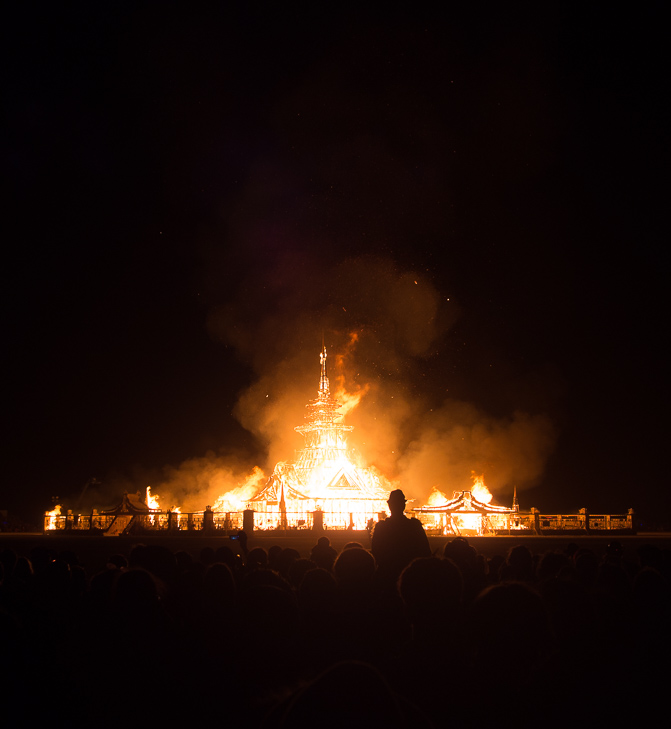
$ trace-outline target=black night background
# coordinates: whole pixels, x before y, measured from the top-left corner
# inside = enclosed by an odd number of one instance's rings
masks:
[[[515,453],[533,465],[500,484],[475,452],[473,467],[492,479],[495,499],[508,505],[515,482],[523,510],[622,513],[632,506],[645,529],[669,528],[666,376],[665,151],[666,41],[660,3],[620,9],[563,3],[474,5],[384,10],[232,3],[98,3],[73,5],[20,3],[4,11],[3,30],[3,158],[6,181],[3,258],[5,427],[1,507],[36,525],[54,497],[75,502],[89,479],[98,478],[97,498],[161,482],[168,468],[208,455],[266,467],[273,444],[255,398],[280,401],[282,385],[292,376],[300,409],[314,393],[322,331],[334,358],[355,331],[360,337],[349,362],[359,385],[374,384],[360,406],[399,426],[392,438],[399,451],[379,466],[401,476],[430,432],[441,450],[461,427],[473,442],[515,443]],[[390,407],[390,392],[405,405]]]

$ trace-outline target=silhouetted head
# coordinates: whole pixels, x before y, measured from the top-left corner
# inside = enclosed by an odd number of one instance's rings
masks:
[[[215,561],[215,553],[213,548],[209,546],[201,548],[200,555],[200,561],[204,566],[208,566]]]
[[[288,573],[289,582],[295,589],[299,589],[306,573],[315,568],[315,563],[307,559],[301,558],[293,562],[290,567]]]
[[[155,578],[148,572],[141,568],[128,570],[122,573],[116,582],[115,599],[118,608],[123,612],[129,615],[139,613],[144,613],[148,614],[158,609],[159,597]]]
[[[205,573],[203,583],[203,589],[206,596],[209,600],[221,604],[226,604],[230,603],[234,600],[236,593],[236,587],[232,572],[229,566],[223,563],[214,563],[208,567]]]
[[[261,547],[256,547],[249,552],[247,559],[247,566],[252,569],[257,568],[266,568],[268,565],[268,556],[265,550]]]
[[[178,570],[181,574],[185,572],[193,567],[193,559],[191,555],[187,552],[183,550],[175,552],[175,558]]]
[[[336,582],[334,577],[327,569],[317,568],[308,571],[304,576],[299,588],[298,595],[299,603],[304,609],[311,610],[319,610],[328,611],[333,609],[334,602],[336,591]]]
[[[389,497],[387,502],[392,516],[397,515],[402,515],[405,509],[406,499],[403,490],[397,489],[390,492]]]
[[[215,550],[212,562],[209,563],[217,562],[226,564],[233,570],[235,569],[237,557],[233,551],[228,546],[222,545]]]
[[[278,555],[277,565],[279,573],[284,577],[288,579],[288,575],[292,564],[300,558],[300,554],[296,549],[290,548],[285,548],[279,556]]]
[[[413,622],[435,616],[439,616],[445,621],[456,620],[460,609],[463,592],[463,578],[456,564],[448,559],[439,559],[435,557],[414,559],[403,571],[398,582],[399,592]]]
[[[488,587],[477,597],[471,611],[472,647],[475,652],[476,664],[479,669],[490,669],[500,677],[503,683],[515,685],[532,671],[541,655],[551,643],[552,634],[546,608],[539,594],[527,584],[516,582],[509,582]],[[511,640],[515,642],[515,650],[506,654],[507,671],[503,672],[492,664],[491,657],[507,650]]]
[[[278,545],[271,545],[268,550],[268,566],[275,571],[279,571],[279,560],[281,555],[283,551],[282,547]]]
[[[334,567],[335,577],[340,585],[349,586],[354,586],[365,585],[371,580],[376,568],[375,560],[373,556],[369,551],[362,548],[353,548],[351,549],[343,550],[336,560]]]

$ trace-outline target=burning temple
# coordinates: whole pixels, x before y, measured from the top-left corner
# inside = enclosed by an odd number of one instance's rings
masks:
[[[363,466],[347,445],[347,436],[354,428],[343,422],[340,402],[331,394],[327,372],[327,351],[323,346],[320,356],[320,377],[316,398],[308,402],[303,423],[294,428],[304,438],[304,447],[297,452],[294,462],[278,462],[268,480],[257,467],[244,484],[225,493],[203,511],[184,513],[177,507],[163,511],[147,486],[145,499],[141,494],[125,494],[120,504],[100,513],[95,509],[89,514],[61,513],[61,505],[45,513],[45,534],[67,529],[111,536],[164,531],[231,534],[241,529],[249,533],[255,530],[370,530],[378,520],[387,518],[387,496],[396,485],[389,483],[372,468]],[[412,509],[431,536],[455,535],[472,536],[501,534],[594,533],[613,530],[630,533],[634,530],[632,510],[618,515],[590,514],[584,508],[577,514],[542,514],[536,509],[521,513],[515,493],[511,507],[495,506],[482,477],[473,474],[474,484],[470,490],[455,491],[451,498],[435,488],[426,505]]]
[[[437,531],[442,534],[451,534],[463,536],[478,536],[486,534],[508,533],[512,530],[520,530],[528,528],[520,519],[516,491],[513,498],[512,508],[491,504],[492,495],[484,485],[482,477],[474,477],[475,483],[472,490],[454,492],[453,497],[440,504],[441,498],[445,496],[437,491],[433,492],[440,498],[431,498],[428,505],[413,509],[416,515],[421,518],[426,528]]]
[[[298,453],[295,461],[278,463],[264,488],[247,505],[255,511],[255,525],[259,528],[315,527],[364,529],[370,520],[377,521],[382,511],[386,513],[389,488],[385,488],[375,470],[356,466],[347,447],[347,435],[354,428],[343,423],[338,401],[331,395],[327,373],[327,352],[324,346],[320,355],[321,372],[317,397],[306,405],[305,422],[294,429],[304,437],[305,445]]]

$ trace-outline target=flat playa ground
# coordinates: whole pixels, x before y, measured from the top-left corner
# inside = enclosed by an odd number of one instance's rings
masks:
[[[26,557],[35,546],[46,546],[57,552],[73,550],[89,576],[104,568],[108,557],[114,554],[128,554],[135,544],[152,544],[164,546],[173,552],[186,551],[197,559],[202,549],[207,546],[214,548],[224,545],[239,553],[239,542],[224,536],[191,533],[112,537],[92,536],[82,533],[74,535],[61,532],[52,534],[30,533],[0,533],[0,550],[9,548]],[[505,555],[509,549],[519,544],[525,544],[533,553],[540,554],[550,551],[564,551],[570,542],[594,550],[599,556],[604,554],[609,541],[619,541],[622,545],[625,559],[635,561],[637,549],[643,544],[653,544],[663,549],[671,549],[671,533],[643,533],[635,535],[624,535],[614,533],[602,535],[555,535],[547,536],[525,535],[466,537],[480,554],[491,557],[497,554]],[[308,557],[319,536],[327,536],[338,552],[349,542],[358,542],[365,548],[370,548],[370,539],[367,531],[327,531],[322,533],[307,531],[267,532],[255,531],[249,537],[248,548],[261,547],[266,549],[275,544],[296,549],[302,557]],[[428,537],[434,554],[441,555],[444,546],[453,536]]]

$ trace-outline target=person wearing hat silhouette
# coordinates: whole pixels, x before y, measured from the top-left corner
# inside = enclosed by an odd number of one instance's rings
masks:
[[[395,582],[404,568],[414,559],[420,557],[431,557],[430,545],[422,524],[418,519],[405,517],[406,498],[402,490],[396,489],[391,492],[387,501],[391,516],[385,520],[378,522],[373,533],[371,550],[376,560],[380,577]]]

